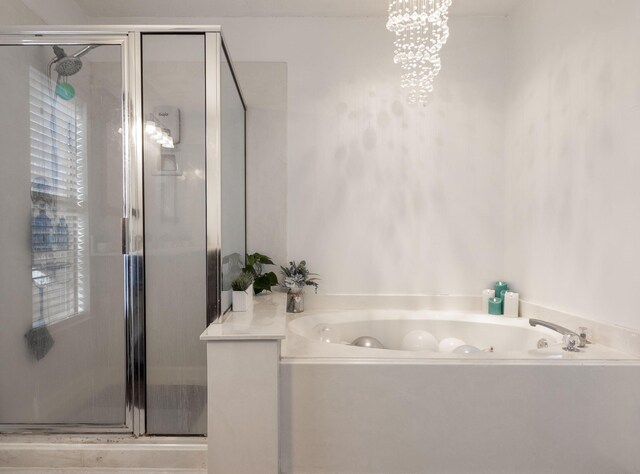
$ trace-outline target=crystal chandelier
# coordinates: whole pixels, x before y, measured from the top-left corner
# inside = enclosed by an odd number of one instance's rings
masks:
[[[439,52],[449,37],[448,18],[448,10],[453,0],[391,0],[388,8],[389,16],[386,29],[396,34],[394,58],[394,63],[399,64],[403,70],[401,81],[401,87],[409,89],[408,102],[413,103],[420,103],[426,106],[428,95],[433,89],[433,82],[442,67]]]

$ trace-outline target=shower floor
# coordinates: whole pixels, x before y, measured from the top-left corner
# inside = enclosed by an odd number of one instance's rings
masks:
[[[205,433],[207,424],[206,415],[207,389],[206,385],[149,385],[147,391],[147,432],[151,435],[201,435]]]

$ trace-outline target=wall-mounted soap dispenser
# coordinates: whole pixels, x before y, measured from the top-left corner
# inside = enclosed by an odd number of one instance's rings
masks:
[[[163,134],[170,138],[170,145],[161,144],[159,161],[157,170],[151,174],[161,176],[183,176],[180,169],[177,150],[174,148],[180,141],[180,108],[173,106],[164,105],[162,106],[157,106],[153,108],[153,123],[162,129]]]
[[[172,106],[156,106],[153,110],[153,114],[157,121],[162,124],[163,128],[168,129],[168,134],[172,137],[174,145],[180,143],[180,111],[178,107]]]

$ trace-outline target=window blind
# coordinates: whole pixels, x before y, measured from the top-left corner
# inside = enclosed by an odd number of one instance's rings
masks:
[[[86,168],[85,144],[86,108],[79,99],[64,100],[55,95],[55,84],[35,68],[30,68],[30,156],[32,211],[32,279],[33,325],[50,324],[80,314],[84,310],[87,298],[86,283],[88,264],[85,258],[85,240],[87,221],[85,192]]]

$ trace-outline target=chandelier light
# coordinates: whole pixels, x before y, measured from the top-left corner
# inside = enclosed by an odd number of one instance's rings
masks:
[[[409,89],[408,102],[413,103],[419,103],[426,105],[428,97],[433,88],[433,82],[441,69],[441,61],[439,53],[449,36],[448,19],[448,11],[453,0],[391,0],[389,4],[389,17],[387,23],[387,29],[396,34],[394,58],[394,63],[399,64],[403,71],[401,78],[401,87]]]

